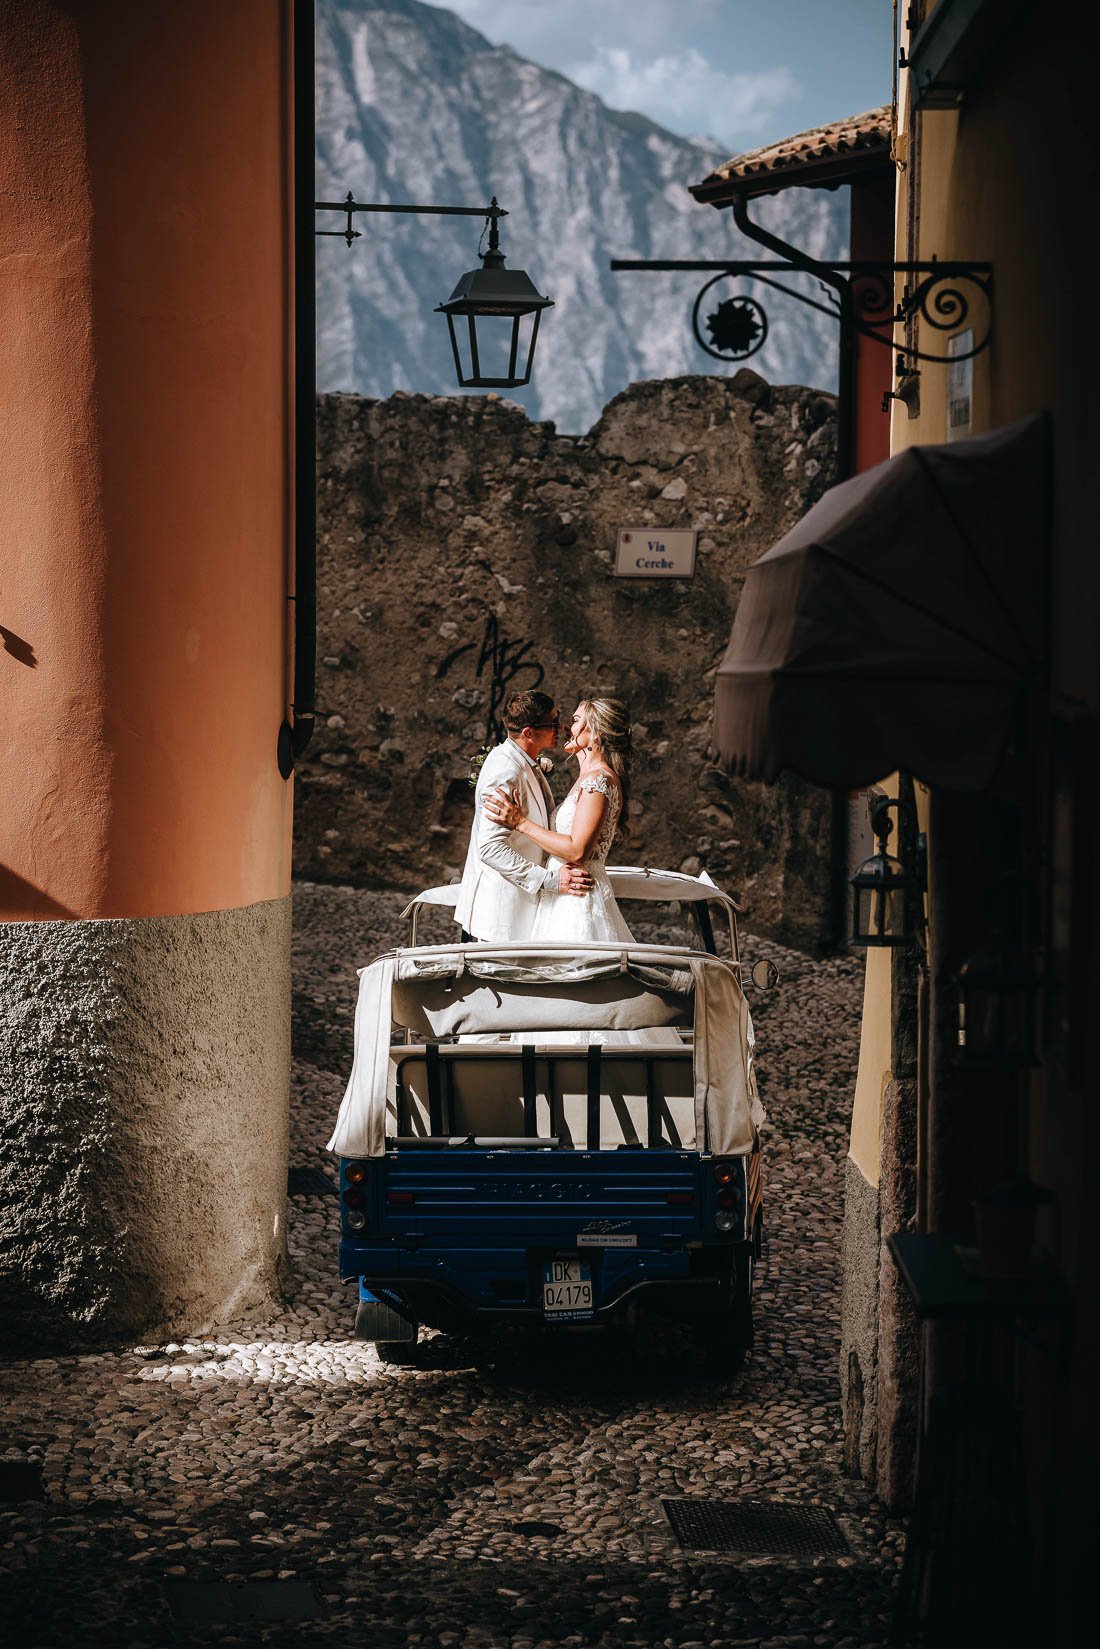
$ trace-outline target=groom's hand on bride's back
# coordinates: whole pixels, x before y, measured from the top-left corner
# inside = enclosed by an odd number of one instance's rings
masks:
[[[592,890],[593,882],[591,875],[582,865],[566,864],[561,867],[558,877],[560,892],[584,897]]]

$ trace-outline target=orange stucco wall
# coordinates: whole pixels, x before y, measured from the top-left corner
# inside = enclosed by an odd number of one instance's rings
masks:
[[[268,0],[163,7],[144,0],[0,0],[0,333],[0,435],[4,456],[0,485],[0,664],[4,701],[0,803],[0,918],[138,916],[227,908],[284,895],[289,889],[290,788],[279,778],[274,751],[287,693],[287,592],[289,513],[289,72],[285,7]]]
[[[865,471],[890,456],[890,418],[883,408],[883,394],[893,388],[893,350],[859,333],[855,342],[855,421],[853,463],[856,473]],[[853,261],[879,261],[888,263],[893,260],[895,179],[892,167],[887,176],[866,178],[851,185],[850,255]]]

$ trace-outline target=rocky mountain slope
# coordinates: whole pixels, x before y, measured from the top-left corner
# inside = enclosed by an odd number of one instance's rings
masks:
[[[550,418],[568,432],[589,429],[608,400],[632,381],[702,372],[733,373],[699,349],[691,334],[691,307],[703,275],[610,272],[611,257],[698,258],[765,255],[735,232],[727,215],[696,205],[686,190],[724,156],[681,139],[637,113],[616,112],[566,79],[490,42],[445,9],[409,0],[317,0],[318,199],[341,199],[350,188],[359,200],[479,205],[495,194],[511,214],[502,224],[502,245],[512,267],[524,267],[556,306],[544,320],[531,387],[514,395],[535,419]],[[357,220],[364,236],[349,250],[339,238],[318,239],[319,388],[384,397],[396,389],[450,394],[454,379],[445,321],[432,312],[464,270],[474,267],[481,224],[475,219],[369,215]],[[832,387],[835,374],[835,328],[829,319],[761,288],[770,323],[767,343],[750,365],[772,381]],[[847,208],[843,193],[795,189],[757,204],[759,220],[819,256],[844,253]],[[734,290],[725,282],[704,314]]]

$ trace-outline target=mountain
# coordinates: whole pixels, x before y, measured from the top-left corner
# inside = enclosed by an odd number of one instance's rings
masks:
[[[691,308],[705,274],[611,273],[611,257],[665,258],[767,257],[737,233],[728,214],[695,204],[686,189],[727,156],[674,135],[638,113],[615,111],[565,78],[489,41],[449,11],[412,0],[317,0],[317,199],[339,200],[351,189],[357,200],[480,206],[495,194],[510,215],[501,222],[501,243],[510,267],[523,267],[556,305],[544,314],[530,387],[510,393],[535,418],[550,418],[565,432],[587,431],[609,399],[631,381],[738,369],[709,358],[691,337]],[[455,380],[445,320],[431,312],[475,261],[481,223],[475,218],[363,214],[355,221],[363,236],[349,249],[339,237],[318,239],[318,387],[384,397],[396,390],[454,394]],[[771,381],[834,386],[837,330],[831,320],[766,289],[738,285],[763,300],[770,321],[767,342],[750,364]],[[845,255],[848,207],[843,194],[796,188],[756,204],[759,221],[819,257]],[[735,290],[725,281],[702,307],[704,317]],[[318,215],[318,228],[341,226]]]

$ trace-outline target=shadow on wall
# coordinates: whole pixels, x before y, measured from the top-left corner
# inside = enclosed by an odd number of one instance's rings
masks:
[[[318,402],[319,673],[317,733],[296,772],[296,875],[313,880],[408,890],[456,878],[463,863],[474,800],[466,779],[479,748],[493,740],[503,702],[511,691],[541,686],[567,715],[583,696],[620,696],[631,706],[637,761],[629,816],[612,854],[619,861],[708,871],[744,904],[746,926],[806,949],[818,948],[828,929],[829,799],[797,779],[769,787],[732,780],[710,755],[714,680],[747,568],[801,517],[833,479],[836,404],[819,390],[773,386],[745,368],[732,378],[693,377],[635,384],[611,402],[587,436],[563,436],[499,398],[325,395]],[[618,531],[629,528],[650,536],[670,528],[695,529],[698,549],[692,578],[622,578],[613,570]],[[574,775],[561,758],[553,782],[560,800]]]
[[[55,900],[39,888],[7,867],[0,866],[0,912],[5,913],[0,920],[51,919],[73,919],[77,914]]]
[[[0,641],[3,645],[4,650],[21,663],[30,668],[37,668],[38,660],[34,652],[33,646],[23,638],[4,626],[0,624]]]

